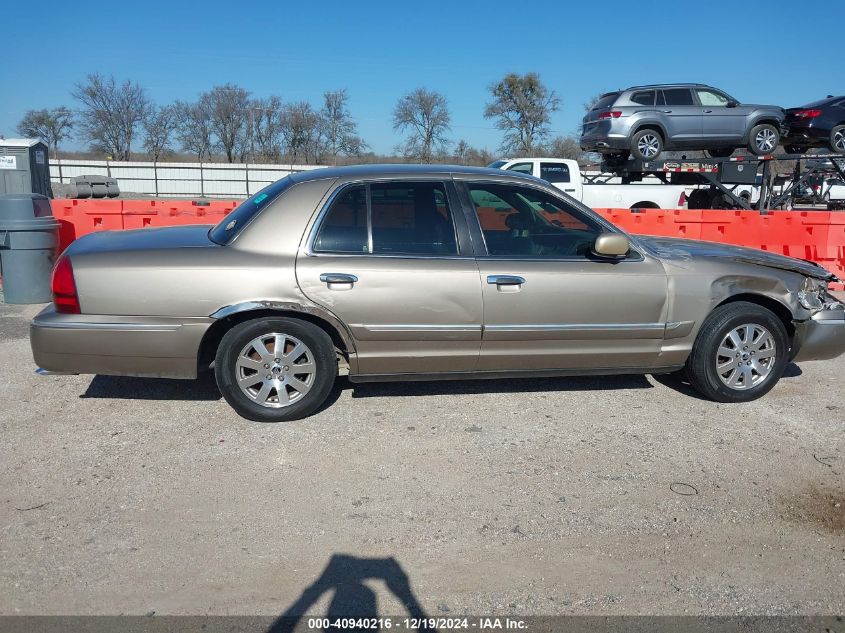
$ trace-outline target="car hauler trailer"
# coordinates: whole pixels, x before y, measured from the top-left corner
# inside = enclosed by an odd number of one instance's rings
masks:
[[[740,156],[724,158],[678,158],[649,161],[634,159],[622,161],[604,161],[600,170],[617,175],[626,184],[639,182],[647,176],[655,177],[665,184],[697,186],[688,196],[687,205],[690,209],[720,208],[739,209],[773,209],[794,206],[795,194],[807,187],[811,179],[836,174],[845,181],[845,156],[838,154],[782,154],[762,156]],[[773,189],[771,167],[774,161],[795,161],[792,179],[777,192]],[[754,203],[751,196],[743,195],[737,190],[741,185],[760,186],[758,202]],[[823,204],[821,191],[814,203]]]

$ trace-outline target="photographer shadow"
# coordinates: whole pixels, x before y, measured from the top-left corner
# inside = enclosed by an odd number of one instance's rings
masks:
[[[364,580],[382,580],[387,588],[406,608],[409,617],[426,619],[426,615],[411,588],[407,574],[393,557],[383,558],[363,558],[342,554],[335,554],[315,582],[308,586],[291,606],[279,616],[269,629],[267,633],[293,633],[302,618],[326,592],[334,592],[326,614],[321,619],[333,620],[337,618],[379,618],[376,593],[365,584]],[[418,631],[436,631],[425,626]],[[373,630],[371,626],[367,629],[350,628],[345,630]]]

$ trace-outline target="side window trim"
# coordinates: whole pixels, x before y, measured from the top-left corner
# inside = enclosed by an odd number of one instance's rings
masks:
[[[412,259],[466,259],[475,257],[472,241],[472,236],[465,215],[465,207],[451,179],[404,179],[387,178],[383,179],[350,181],[340,185],[330,193],[318,212],[307,238],[304,254],[309,257],[331,256],[336,257],[370,257]],[[455,234],[457,254],[398,254],[373,252],[372,229],[372,202],[370,184],[392,184],[394,183],[433,183],[441,185],[445,193]],[[314,245],[330,211],[338,198],[348,189],[357,186],[365,187],[367,211],[367,226],[368,252],[355,253],[338,251],[323,251],[315,250]]]

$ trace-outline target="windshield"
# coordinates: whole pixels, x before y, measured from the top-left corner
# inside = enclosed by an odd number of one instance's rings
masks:
[[[487,166],[488,168],[499,169],[509,161],[499,160],[491,163]]]
[[[604,95],[595,102],[590,109],[592,111],[603,110],[601,109],[609,108],[616,100],[619,95],[618,91]]]
[[[292,178],[288,176],[264,188],[243,202],[219,223],[209,231],[209,237],[213,242],[223,245],[230,243],[259,212],[266,207],[282,193],[293,184]]]

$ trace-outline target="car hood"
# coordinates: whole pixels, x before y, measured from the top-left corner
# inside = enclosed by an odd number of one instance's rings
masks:
[[[110,231],[97,232],[86,235],[73,242],[66,251],[70,256],[94,253],[125,251],[154,250],[181,248],[218,247],[208,236],[211,225],[188,225],[182,226],[138,229],[134,230]]]
[[[680,261],[698,258],[716,258],[735,261],[795,272],[806,276],[828,281],[838,281],[834,275],[818,264],[808,261],[789,257],[755,249],[719,243],[666,237],[637,236],[637,240],[655,256],[663,260],[672,261]]]

